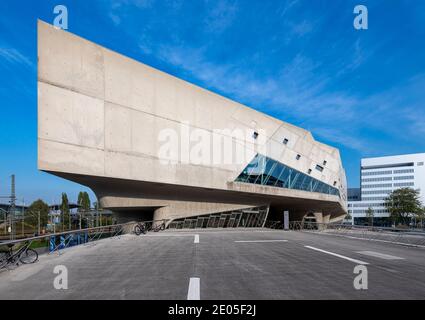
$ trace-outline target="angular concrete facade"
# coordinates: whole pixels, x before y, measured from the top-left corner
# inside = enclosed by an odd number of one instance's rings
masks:
[[[175,219],[262,206],[270,208],[269,218],[275,216],[280,219],[284,210],[289,210],[291,220],[299,220],[310,213],[331,221],[342,219],[346,212],[346,179],[338,150],[314,140],[310,132],[279,120],[162,72],[64,31],[56,29],[46,23],[38,22],[38,164],[39,169],[90,187],[97,195],[102,206],[111,209],[123,219]],[[243,155],[244,160],[236,162],[194,160],[188,155],[196,144],[191,135],[195,131],[200,135],[231,141]],[[256,172],[256,183],[248,181],[255,170],[247,173],[246,168],[259,155],[265,155],[273,168],[280,164],[295,174],[292,179],[308,181],[308,187],[294,187],[280,178],[270,180],[271,172],[265,165],[261,173]],[[177,153],[169,152],[166,158],[162,158],[168,132],[176,132],[179,146]],[[234,136],[228,132],[248,132],[248,137]],[[320,192],[313,192],[316,185],[324,186]],[[263,178],[268,181],[273,181],[274,185],[263,183]],[[182,142],[190,135],[188,146]],[[212,142],[211,153],[216,152]],[[245,180],[239,179],[245,171]],[[276,187],[278,179],[281,187]]]

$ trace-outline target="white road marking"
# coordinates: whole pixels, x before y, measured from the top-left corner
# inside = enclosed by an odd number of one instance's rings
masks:
[[[387,260],[404,260],[404,258],[391,255],[381,253],[372,251],[358,251],[357,253],[364,255],[371,256]]]
[[[194,243],[199,243],[199,234],[195,234],[194,237]]]
[[[192,277],[190,279],[187,297],[187,300],[200,300],[200,278]]]
[[[147,235],[134,236],[134,239],[137,239],[147,237],[192,237],[195,235],[191,234],[145,234]]]
[[[425,248],[425,245],[421,245],[405,243],[401,242],[387,240],[377,239],[373,239],[365,238],[350,236],[336,234],[330,233],[321,233],[320,235],[332,236],[341,237],[352,239],[360,240],[373,241],[386,243],[390,243],[400,245],[411,247],[416,247]],[[309,233],[310,231],[301,231]],[[312,232],[310,233],[314,233],[315,232]],[[317,233],[315,233],[315,234],[319,234]]]
[[[259,242],[257,243],[264,242],[286,242],[289,240],[243,240],[239,241],[235,241],[233,242],[240,243],[255,243]]]
[[[350,258],[345,256],[341,255],[331,252],[327,251],[317,248],[309,246],[304,246],[307,248],[324,253],[338,257],[355,263],[363,265],[368,265],[369,263],[359,260]]]

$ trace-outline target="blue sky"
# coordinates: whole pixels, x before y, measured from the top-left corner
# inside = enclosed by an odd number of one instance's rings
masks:
[[[359,160],[363,157],[408,153],[425,152],[425,1],[419,0],[368,1],[334,0],[282,0],[278,1],[222,0],[74,0],[70,1],[30,0],[23,1],[1,0],[0,5],[0,140],[2,153],[0,157],[0,196],[9,193],[9,174],[16,173],[18,197],[27,203],[39,197],[49,202],[59,201],[60,193],[66,190],[71,200],[76,200],[77,192],[86,188],[62,179],[37,171],[37,85],[36,18],[53,24],[55,4],[67,5],[69,16],[69,31],[121,53],[276,117],[312,131],[317,140],[336,146],[340,149],[350,187],[359,185]],[[367,5],[369,12],[369,29],[358,31],[353,28],[353,8],[358,4]]]

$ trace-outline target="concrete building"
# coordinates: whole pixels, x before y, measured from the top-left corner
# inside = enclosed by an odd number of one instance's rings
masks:
[[[374,220],[376,224],[383,224],[388,225],[392,222],[388,219],[390,215],[384,205],[385,199],[391,191],[401,188],[408,187],[420,190],[421,200],[425,204],[425,153],[413,154],[390,156],[371,158],[365,158],[361,160],[361,188],[348,188],[348,212],[353,219],[353,224],[362,224],[366,222],[366,212],[370,206],[374,212]]]
[[[266,219],[282,220],[283,212],[289,210],[290,220],[300,220],[308,216],[320,221],[340,221],[346,213],[346,178],[338,150],[315,140],[310,132],[257,111],[148,66],[40,21],[38,27],[38,165],[39,169],[90,187],[96,194],[102,207],[112,210],[120,220],[152,220],[167,219],[170,225],[209,227],[263,226]]]

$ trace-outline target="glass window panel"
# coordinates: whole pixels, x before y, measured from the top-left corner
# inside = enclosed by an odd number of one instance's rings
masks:
[[[275,161],[269,160],[266,165],[265,174],[266,175],[264,181],[263,179],[263,184],[268,185],[274,185],[276,181],[276,179],[272,177],[272,175],[274,171],[277,166],[277,162]],[[271,180],[269,179],[272,178]]]
[[[337,195],[339,195],[339,190],[331,186],[309,176],[296,170],[286,166],[279,162],[271,159],[259,154],[258,153],[238,177],[236,181],[249,183],[253,183],[265,185],[309,191]]]
[[[292,170],[290,177],[290,189],[299,189],[299,181],[298,176],[299,178],[299,174],[296,170]]]
[[[289,167],[285,167],[285,169],[283,173],[279,178],[282,184],[282,187],[287,188],[289,188],[289,185],[292,171]]]

